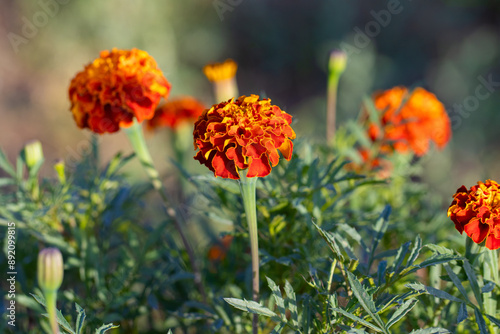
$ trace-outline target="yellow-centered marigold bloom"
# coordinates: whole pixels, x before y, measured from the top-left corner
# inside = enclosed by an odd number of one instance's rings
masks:
[[[484,182],[480,182],[468,190],[465,186],[460,187],[453,196],[453,201],[448,210],[448,215],[454,223],[456,228],[461,234],[465,231],[468,236],[476,243],[479,244],[486,240],[485,245],[488,249],[493,250],[500,248],[500,195],[499,184],[491,179]]]
[[[71,103],[71,110],[77,125],[81,128],[89,128],[96,133],[112,133],[117,131],[122,127],[127,127],[132,124],[134,117],[139,122],[150,119],[154,116],[155,110],[162,97],[166,98],[170,90],[170,85],[158,67],[156,61],[146,52],[138,49],[126,50],[115,49],[108,51],[102,51],[99,57],[86,66],[84,70],[76,75],[71,82],[69,89],[69,96]]]
[[[399,86],[374,95],[374,104],[381,114],[380,117],[380,123],[381,127],[373,123],[369,124],[368,134],[373,141],[378,141],[382,142],[381,151],[389,151],[393,149],[400,152],[405,152],[412,150],[416,155],[421,156],[425,154],[429,148],[429,142],[433,141],[438,148],[442,148],[449,142],[451,135],[451,124],[443,104],[437,99],[435,95],[419,87],[410,92],[406,87]]]
[[[192,124],[197,120],[206,107],[198,100],[192,97],[180,97],[182,98],[173,99],[158,107],[153,118],[147,121],[147,127],[149,130],[153,130],[159,127],[167,127],[175,129],[182,123],[189,122]]]
[[[217,176],[234,179],[240,179],[239,170],[248,168],[247,177],[263,177],[269,174],[272,167],[276,166],[279,161],[279,150],[287,161],[292,157],[293,145],[292,141],[296,136],[290,125],[292,121],[292,116],[283,111],[277,106],[271,105],[271,99],[260,100],[258,95],[250,95],[213,105],[210,109],[206,109],[195,124],[194,133],[194,147],[199,150],[194,158],[209,168]]]

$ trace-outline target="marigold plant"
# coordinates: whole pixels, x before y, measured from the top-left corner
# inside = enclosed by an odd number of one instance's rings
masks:
[[[406,87],[400,86],[375,94],[373,99],[376,109],[381,113],[380,120],[380,126],[370,121],[369,126],[368,133],[372,141],[382,141],[381,151],[392,151],[393,149],[400,152],[405,152],[412,150],[416,155],[421,156],[425,154],[429,148],[429,142],[433,141],[439,149],[445,147],[451,137],[451,124],[443,104],[437,99],[435,95],[419,87],[410,92]]]
[[[484,182],[480,182],[468,190],[465,186],[461,186],[453,196],[453,201],[448,210],[448,215],[454,223],[457,230],[461,233],[465,232],[475,243],[479,244],[486,240],[485,245],[488,249],[493,250],[500,248],[500,197],[499,184],[491,179]]]
[[[126,50],[115,49],[108,51],[102,51],[99,57],[89,64],[72,79],[69,89],[69,96],[71,103],[71,108],[75,121],[80,128],[89,128],[96,133],[112,133],[117,131],[122,127],[129,127],[133,122],[134,118],[139,122],[150,119],[154,116],[155,110],[162,97],[166,98],[170,90],[170,85],[158,67],[156,61],[146,52],[138,49]]]
[[[263,177],[269,174],[271,170],[279,161],[279,150],[287,161],[292,157],[293,145],[292,141],[295,137],[295,133],[291,126],[292,116],[283,111],[277,106],[271,105],[271,99],[260,100],[258,95],[252,95],[229,100],[213,106],[209,109],[205,110],[195,124],[194,135],[194,147],[199,150],[194,158],[205,165],[216,175],[224,178],[237,179],[241,178],[238,171],[248,168],[247,177]]]
[[[175,129],[181,124],[185,122],[190,122],[194,123],[202,113],[205,107],[200,101],[192,97],[181,97],[169,101],[158,107],[153,118],[147,121],[147,129],[152,130],[162,127],[167,127]]]

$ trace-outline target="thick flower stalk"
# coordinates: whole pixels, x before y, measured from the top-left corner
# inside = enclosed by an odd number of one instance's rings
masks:
[[[469,189],[463,186],[458,189],[448,210],[448,215],[454,223],[457,230],[462,234],[464,231],[475,243],[480,244],[484,241],[487,249],[494,250],[500,248],[500,197],[499,184],[492,180],[486,180],[485,183],[481,182]]]
[[[401,152],[413,151],[418,156],[424,155],[429,149],[429,143],[434,142],[439,149],[445,147],[451,137],[451,123],[447,115],[444,105],[431,93],[422,88],[417,88],[410,92],[406,87],[399,86],[374,95],[374,104],[380,115],[379,125],[372,121],[367,116],[369,126],[368,133],[372,141],[381,143],[381,152],[391,152],[395,150]]]
[[[61,285],[63,280],[63,276],[64,272],[62,255],[57,248],[46,248],[39,252],[37,268],[38,283],[44,295],[46,302],[46,307],[52,332],[54,334],[58,334],[59,332],[56,316],[57,309],[56,308],[57,292]]]
[[[347,55],[344,51],[338,50],[333,50],[330,54],[329,62],[328,67],[329,72],[328,76],[327,97],[327,142],[331,143],[335,135],[336,127],[336,116],[337,96],[339,79],[344,71],[347,64]]]
[[[208,80],[213,84],[214,89],[214,93],[217,103],[233,98],[235,98],[239,95],[235,76],[237,71],[237,64],[233,59],[228,59],[221,63],[214,63],[206,65],[203,69],[203,71]]]
[[[258,235],[256,203],[256,187],[257,177],[263,177],[269,174],[272,168],[278,164],[280,151],[286,160],[290,160],[292,155],[293,147],[292,141],[295,137],[295,133],[290,126],[292,117],[278,107],[272,105],[269,99],[260,100],[258,96],[252,95],[248,97],[244,96],[214,105],[209,109],[205,110],[196,123],[193,134],[195,149],[200,149],[194,158],[209,168],[215,176],[239,180],[240,190],[242,197],[249,231],[252,262],[252,296],[254,301],[258,301],[259,291],[259,268]],[[252,326],[254,334],[258,333],[258,315],[254,314]]]
[[[121,127],[130,127],[135,119],[139,122],[150,119],[154,116],[155,110],[162,97],[166,99],[170,90],[170,85],[158,67],[156,61],[146,52],[138,49],[126,50],[114,49],[110,51],[102,51],[100,57],[96,59],[75,76],[71,82],[69,90],[69,96],[71,103],[71,110],[77,125],[81,128],[89,128],[97,134],[117,132]]]
[[[195,149],[199,149],[195,157],[200,163],[205,165],[217,176],[234,179],[240,179],[240,170],[248,169],[246,177],[263,177],[269,174],[271,170],[279,161],[279,150],[287,161],[292,157],[293,145],[292,141],[296,135],[290,125],[293,118],[278,107],[272,105],[269,99],[259,100],[258,95],[252,95],[230,100],[213,106],[209,109],[205,110],[195,124],[194,135],[194,141]]]

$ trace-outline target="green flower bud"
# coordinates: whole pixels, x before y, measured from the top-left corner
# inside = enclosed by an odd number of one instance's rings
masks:
[[[63,267],[63,260],[61,252],[56,248],[48,248],[41,250],[38,256],[38,281],[39,285],[43,291],[57,291],[62,283],[64,270]]]
[[[347,63],[347,55],[344,51],[340,50],[333,50],[330,54],[329,64],[328,64],[330,75],[332,75],[336,77],[339,77],[344,71],[346,67]]]
[[[27,143],[24,148],[24,156],[25,162],[28,168],[29,169],[33,168],[37,163],[44,159],[43,151],[41,142],[37,140],[34,140]]]

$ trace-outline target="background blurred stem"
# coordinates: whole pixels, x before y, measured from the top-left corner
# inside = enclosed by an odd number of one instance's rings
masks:
[[[252,292],[253,301],[258,302],[259,296],[259,262],[258,239],[257,217],[256,208],[256,187],[257,177],[250,178],[246,178],[247,170],[239,170],[240,178],[239,183],[248,225],[249,231],[251,249],[252,267]],[[258,315],[254,313],[252,323],[253,333],[258,334]]]
[[[335,136],[336,126],[336,109],[337,101],[338,83],[341,76],[346,67],[347,57],[345,52],[339,50],[335,50],[331,52],[329,62],[329,71],[327,87],[327,143],[331,144]]]
[[[499,275],[498,254],[498,250],[492,250],[486,249],[485,254],[483,265],[483,274],[484,280],[492,281],[498,286],[500,286]],[[494,297],[493,292],[483,293],[483,295],[486,314],[496,317],[497,300]],[[491,334],[495,334],[499,333],[498,328],[493,324],[489,320],[489,325]]]
[[[173,221],[176,229],[181,237],[184,246],[188,254],[190,262],[194,275],[194,281],[202,297],[203,302],[206,303],[206,295],[202,280],[201,273],[193,250],[183,230],[183,227],[180,223],[180,215],[177,210],[170,206],[168,196],[159,175],[159,173],[154,166],[152,158],[146,144],[140,124],[134,119],[133,125],[124,129],[140,162],[150,179],[154,188],[158,191],[165,205],[167,214]]]

